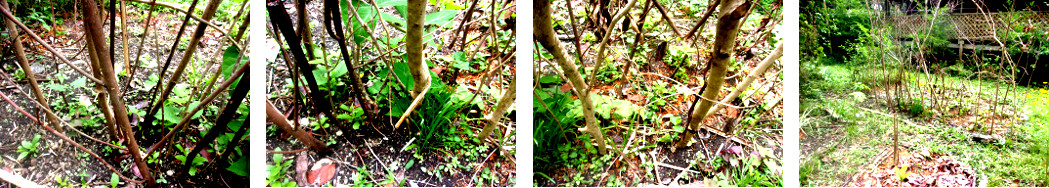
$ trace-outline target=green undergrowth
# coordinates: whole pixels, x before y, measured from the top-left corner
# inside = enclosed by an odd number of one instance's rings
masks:
[[[949,117],[935,110],[928,101],[917,97],[901,104],[900,108],[888,109],[884,99],[874,98],[875,93],[857,85],[869,85],[877,87],[887,80],[873,77],[861,78],[865,75],[878,75],[882,70],[862,66],[809,62],[803,64],[801,116],[802,130],[807,137],[802,139],[803,153],[800,173],[802,186],[841,186],[854,174],[865,169],[878,153],[892,147],[892,133],[894,125],[898,126],[901,146],[915,149],[926,148],[935,153],[942,153],[973,166],[979,176],[987,176],[980,179],[981,185],[996,186],[1010,186],[1014,180],[1019,180],[1021,186],[1044,186],[1049,184],[1049,137],[1049,92],[1046,84],[1034,84],[1030,87],[1017,87],[1017,94],[1004,101],[1009,105],[1017,106],[1020,119],[1019,124],[1013,126],[998,139],[991,142],[977,142],[973,140],[974,131],[939,121],[940,117]],[[951,105],[960,107],[977,105],[978,99],[994,98],[995,81],[968,80],[951,76],[934,83],[922,83],[930,80],[919,73],[905,71],[902,81],[912,86],[937,83],[943,87],[958,87],[966,84],[972,93],[957,98]],[[894,122],[892,118],[866,109],[892,114],[901,114],[902,119]],[[916,89],[909,88],[913,92],[920,92]]]
[[[625,174],[635,174],[650,180],[656,179],[656,168],[667,169],[654,164],[656,160],[646,153],[658,148],[666,147],[679,139],[684,130],[682,117],[670,114],[659,115],[658,110],[665,108],[667,101],[686,93],[688,89],[681,87],[668,87],[666,81],[660,86],[638,86],[650,88],[639,88],[653,102],[661,105],[637,105],[630,101],[602,95],[592,94],[595,115],[610,147],[609,154],[600,155],[591,136],[578,130],[586,125],[580,102],[570,91],[564,91],[560,88],[566,81],[554,76],[542,76],[539,80],[540,85],[551,86],[533,89],[534,130],[533,137],[535,180],[536,185],[581,186],[635,186],[654,182],[627,177]],[[689,162],[690,169],[702,169],[713,165],[715,169],[728,169],[724,171],[709,173],[694,178],[707,180],[710,185],[737,186],[776,186],[782,183],[778,175],[779,161],[769,150],[758,148],[761,152],[758,156],[738,155],[715,156],[711,159],[697,159]],[[748,113],[738,135],[751,138],[763,133],[757,130],[770,126],[757,123],[758,113]],[[640,170],[632,169],[627,165],[613,165],[625,161],[641,161]],[[631,142],[627,141],[633,136],[640,138]],[[661,125],[672,124],[668,130]],[[687,173],[686,178],[696,176]]]

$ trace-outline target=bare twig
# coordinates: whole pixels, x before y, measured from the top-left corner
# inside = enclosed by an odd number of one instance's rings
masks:
[[[17,20],[7,8],[0,7],[0,13],[2,13],[4,17],[13,22],[28,34],[33,39],[50,52],[62,62],[68,65],[76,71],[82,75],[89,80],[97,84],[104,84],[104,82],[94,77],[90,76],[90,74],[76,66],[68,59],[63,55],[56,50],[50,45],[38,36],[35,32],[31,30],[21,22]]]

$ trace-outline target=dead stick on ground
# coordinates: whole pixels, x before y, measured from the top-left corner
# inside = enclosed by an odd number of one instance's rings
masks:
[[[19,187],[44,187],[44,186],[32,181],[6,171],[2,170],[0,170],[0,179],[1,179],[15,185]]]

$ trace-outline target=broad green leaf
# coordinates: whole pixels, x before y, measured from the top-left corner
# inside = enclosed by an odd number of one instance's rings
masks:
[[[63,92],[67,91],[67,87],[66,85],[54,84],[47,84],[47,87],[51,89],[56,91]]]
[[[180,118],[179,114],[181,111],[181,109],[172,105],[167,105],[161,110],[163,111],[161,117],[158,117],[158,119],[162,119],[171,124],[176,124],[181,121],[181,116]]]
[[[414,88],[414,81],[410,73],[407,63],[401,62],[397,62],[399,63],[394,63],[394,72],[397,77],[404,83],[405,87],[410,88]]]
[[[70,83],[70,87],[75,88],[81,88],[85,86],[86,84],[86,78],[82,77],[80,78],[79,78]]]
[[[114,173],[111,174],[110,183],[111,187],[115,188],[116,187],[117,187],[120,180],[118,174]]]
[[[406,22],[404,18],[391,14],[384,12],[383,12],[379,15],[381,15],[381,19],[385,20],[385,21],[394,23],[404,26]]]
[[[337,78],[342,77],[342,76],[347,74],[348,70],[345,63],[339,62],[334,63],[336,64],[334,68],[331,71],[331,78]]]
[[[336,118],[338,119],[347,120],[351,119],[353,117],[349,114],[343,113],[339,114],[338,114]]]
[[[562,81],[560,77],[554,76],[542,76],[539,80],[540,83],[543,84],[552,84],[561,83]]]
[[[444,1],[443,5],[444,9],[453,10],[457,10],[464,9],[466,8],[462,6],[455,3],[454,0],[444,0]]]
[[[328,70],[322,66],[317,66],[313,71],[314,77],[316,81],[319,86],[323,86],[327,84],[329,80],[327,77]]]
[[[222,61],[222,65],[221,72],[224,78],[228,79],[234,69],[234,65],[238,62],[235,62],[240,54],[240,49],[235,46],[230,46],[224,51]],[[241,62],[245,62],[247,60],[242,58]]]
[[[380,1],[376,1],[376,5],[379,7],[399,6],[405,6],[407,5],[407,1],[405,0],[388,0],[384,1],[382,0],[378,0]]]
[[[426,15],[426,25],[430,25],[431,24],[439,26],[444,26],[450,22],[451,22],[454,17],[459,13],[459,11],[453,10],[444,10],[437,12]]]

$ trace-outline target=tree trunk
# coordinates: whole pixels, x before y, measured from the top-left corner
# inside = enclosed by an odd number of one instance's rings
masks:
[[[410,94],[414,98],[412,103],[393,128],[397,129],[419,103],[421,103],[431,84],[431,80],[427,64],[423,61],[424,57],[423,52],[425,45],[423,38],[425,18],[424,16],[426,9],[427,1],[423,0],[408,0],[407,9],[407,20],[406,47],[407,63],[414,81],[414,87]]]
[[[698,102],[693,103],[695,110],[691,112],[691,117],[688,122],[690,130],[686,130],[684,137],[677,143],[676,147],[681,148],[686,147],[692,139],[694,133],[699,130],[701,122],[704,120],[706,112],[708,112],[718,97],[724,83],[724,79],[727,73],[728,64],[733,63],[733,55],[735,47],[735,41],[739,32],[739,27],[742,22],[742,18],[746,17],[750,12],[753,3],[749,0],[728,0],[721,3],[715,39],[714,48],[711,53],[712,58],[708,64],[709,70],[705,80],[706,84],[701,95],[703,99],[697,99]]]
[[[50,106],[46,98],[43,94],[41,90],[25,54],[24,47],[20,38],[18,29],[12,21],[5,21],[9,36],[11,36],[16,58],[23,71],[27,75],[26,77],[32,91],[38,102],[45,106]],[[61,125],[58,124],[58,117],[49,114],[48,117],[49,123],[59,132],[64,132]],[[4,7],[9,7],[7,1],[2,1]]]
[[[426,8],[428,2],[424,0],[408,0],[407,9],[407,31],[406,38],[407,62],[412,76],[415,83],[410,95],[416,99],[420,95],[424,95],[427,88],[429,88],[431,79],[427,65],[423,60],[425,55],[423,53],[425,46],[423,39]]]
[[[782,56],[783,52],[783,43],[779,43],[774,51],[756,67],[754,69],[743,81],[739,83],[733,91],[723,99],[719,102],[725,104],[729,103],[742,93],[756,78],[764,74],[773,63]],[[720,104],[716,104],[710,111],[706,113],[705,117],[709,117],[714,115],[714,114],[725,106]]]
[[[104,81],[110,101],[116,124],[120,126],[126,138],[129,151],[136,166],[149,187],[157,187],[156,182],[149,167],[145,162],[134,134],[131,129],[126,107],[120,91],[115,72],[113,68],[112,60],[108,56],[110,52],[105,46],[105,37],[103,34],[102,22],[97,13],[99,8],[94,0],[83,0],[84,24],[88,35],[86,38],[92,42],[98,54],[99,63],[104,77]]]
[[[565,56],[560,42],[556,37],[552,27],[552,20],[550,4],[549,0],[538,0],[533,2],[533,19],[534,37],[547,51],[553,55],[555,60],[568,78],[581,102],[587,126],[580,131],[589,133],[594,138],[599,150],[600,154],[605,154],[607,151],[604,137],[594,114],[592,102],[589,95],[589,89],[578,70],[578,68],[575,64],[568,61]]]
[[[494,130],[501,120],[508,109],[514,102],[516,94],[516,79],[510,82],[510,86],[503,94],[492,113],[490,113],[486,119],[487,124],[477,136],[483,142],[487,139],[489,134]]]

